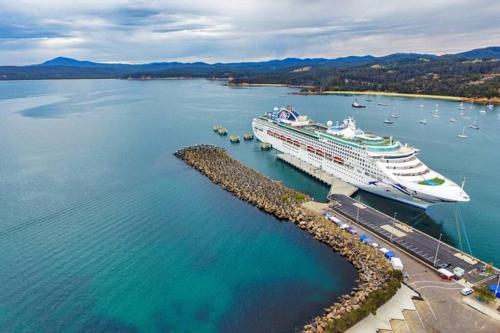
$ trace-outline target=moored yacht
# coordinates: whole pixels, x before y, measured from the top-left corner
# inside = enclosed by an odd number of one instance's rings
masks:
[[[428,167],[418,159],[418,149],[387,136],[381,136],[363,131],[357,127],[355,120],[349,117],[334,125],[332,121],[322,124],[300,114],[293,107],[287,106],[254,119],[252,123],[255,136],[258,140],[271,144],[274,149],[294,156],[363,190],[415,206],[425,208],[433,204],[447,202],[462,202],[469,201],[469,197],[459,185]]]

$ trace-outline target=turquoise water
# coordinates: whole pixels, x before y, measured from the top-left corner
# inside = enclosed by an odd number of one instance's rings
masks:
[[[420,158],[431,167],[459,183],[464,176],[471,203],[434,206],[425,213],[363,192],[357,198],[392,215],[397,211],[398,217],[433,235],[442,233],[445,240],[468,251],[481,258],[499,265],[500,244],[497,240],[500,212],[500,178],[494,171],[500,160],[497,145],[500,141],[500,121],[497,109],[487,114],[478,114],[479,107],[466,108],[471,120],[463,120],[459,115],[458,103],[439,101],[440,119],[431,118],[436,101],[420,99],[369,97],[366,109],[351,109],[352,96],[290,96],[291,89],[270,87],[234,89],[210,81],[150,81],[77,80],[73,81],[44,81],[0,82],[0,286],[0,327],[6,332],[29,331],[85,331],[251,332],[260,331],[287,332],[299,327],[352,285],[356,273],[348,263],[292,225],[281,223],[231,196],[172,156],[172,152],[181,147],[196,143],[212,143],[228,148],[234,157],[264,173],[324,201],[328,188],[276,160],[274,151],[262,152],[255,141],[230,144],[228,138],[215,135],[210,127],[221,123],[230,133],[241,134],[251,130],[251,119],[276,105],[293,104],[301,112],[321,121],[338,120],[353,114],[363,129],[394,136],[421,149]],[[467,140],[457,138],[464,124],[469,122],[476,116],[481,130],[466,130]],[[392,126],[382,123],[393,106],[400,116]],[[428,118],[427,126],[417,124],[421,118]],[[460,120],[454,124],[449,123],[450,116]],[[378,101],[391,107],[376,106]]]
[[[268,105],[278,103],[283,90],[230,90],[217,83],[204,81],[155,81],[77,80],[63,81],[0,82],[0,297],[0,332],[289,332],[302,325],[354,285],[355,269],[342,258],[291,224],[282,223],[233,197],[171,155],[178,148],[198,142],[210,142],[229,146],[227,140],[214,136],[210,126],[216,121],[238,130],[249,129],[251,117]],[[256,142],[231,147],[237,157],[268,170],[276,168],[270,154],[260,154]],[[284,176],[304,189],[314,190],[318,186],[300,175],[284,172]]]

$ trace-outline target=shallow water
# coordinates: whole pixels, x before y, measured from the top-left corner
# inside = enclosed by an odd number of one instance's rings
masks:
[[[0,254],[0,332],[114,332],[253,332],[258,331],[289,332],[301,326],[353,286],[356,276],[354,268],[342,258],[293,225],[280,222],[225,192],[172,155],[177,148],[199,142],[225,143],[212,133],[211,124],[232,115],[230,128],[248,129],[252,114],[266,104],[277,102],[277,91],[229,90],[217,83],[202,81],[161,81],[147,82],[104,80],[0,82]],[[254,151],[251,162],[273,168],[271,155],[259,153],[255,142],[234,146],[237,158]],[[291,174],[304,189],[317,187],[301,176]],[[255,103],[255,110],[237,110],[241,103]]]

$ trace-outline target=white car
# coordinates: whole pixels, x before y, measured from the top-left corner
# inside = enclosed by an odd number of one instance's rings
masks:
[[[467,296],[472,294],[473,293],[473,289],[469,288],[470,287],[467,287],[463,288],[460,292],[463,296]]]
[[[378,248],[379,246],[379,244],[375,242],[370,243],[371,246],[375,248]]]

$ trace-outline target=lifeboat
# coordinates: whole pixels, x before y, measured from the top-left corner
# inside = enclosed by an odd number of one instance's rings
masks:
[[[340,157],[339,156],[335,156],[334,158],[334,162],[339,163],[337,164],[342,164],[342,165],[344,164],[344,160]]]

